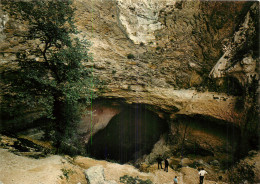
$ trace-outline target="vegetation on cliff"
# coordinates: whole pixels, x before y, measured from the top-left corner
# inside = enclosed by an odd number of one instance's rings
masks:
[[[87,68],[84,64],[92,61],[92,57],[88,52],[89,43],[78,39],[75,35],[78,32],[74,24],[73,15],[74,17],[74,9],[71,1],[54,1],[35,0],[31,1],[3,1],[1,2],[5,10],[14,18],[28,25],[27,30],[22,33],[25,42],[31,44],[30,50],[23,50],[17,53],[17,58],[14,62],[18,64],[17,70],[6,76],[4,81],[8,87],[6,95],[4,96],[5,104],[2,110],[2,114],[5,114],[5,118],[9,119],[19,111],[24,112],[24,108],[32,109],[34,108],[41,112],[45,123],[49,125],[45,132],[47,137],[51,138],[60,152],[71,150],[76,151],[77,136],[76,129],[77,124],[80,120],[80,102],[89,103],[93,97],[93,79],[91,69]],[[76,149],[71,149],[74,145]]]

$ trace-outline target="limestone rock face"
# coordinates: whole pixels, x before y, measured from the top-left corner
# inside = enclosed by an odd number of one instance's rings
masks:
[[[185,115],[199,114],[213,117],[217,119],[221,119],[229,122],[236,123],[240,121],[243,114],[240,113],[235,110],[236,97],[228,96],[224,94],[213,93],[209,92],[198,92],[195,90],[177,90],[162,88],[141,88],[140,90],[130,91],[123,91],[119,89],[114,89],[113,88],[111,92],[107,92],[104,96],[110,98],[115,98],[117,97],[125,99],[129,103],[140,103],[152,105],[159,107],[166,112],[170,113],[173,119],[176,114],[187,114]]]
[[[121,90],[130,89],[131,91],[140,90],[144,87],[157,87],[171,89],[189,88],[193,87],[202,86],[205,79],[214,65],[221,55],[221,49],[223,40],[233,34],[234,27],[237,26],[240,17],[241,10],[246,7],[246,3],[242,2],[213,2],[209,3],[201,1],[187,2],[171,1],[141,0],[137,1],[123,0],[110,1],[94,0],[90,1],[82,0],[75,0],[74,5],[77,9],[75,16],[76,24],[80,32],[77,37],[88,39],[93,43],[90,49],[94,57],[94,63],[90,62],[88,67],[94,66],[94,75],[99,76],[106,84],[107,89],[119,89]],[[26,31],[26,25],[18,21],[8,17],[8,13],[2,12],[1,14],[3,27],[1,33],[3,40],[0,49],[3,55],[0,55],[0,60],[2,71],[11,66],[10,62],[16,59],[15,53],[20,50],[30,50],[30,48],[37,46],[38,41],[32,42],[26,42],[20,37],[22,32]],[[129,59],[126,57],[130,54],[134,56]]]
[[[9,18],[7,14],[4,14],[0,9],[0,15],[1,13],[0,20],[0,41],[3,41],[5,38],[5,34],[4,36],[3,32],[5,28],[5,25],[7,22]]]
[[[139,43],[147,44],[156,40],[154,32],[163,28],[163,24],[160,22],[159,18],[159,14],[161,9],[167,6],[168,7],[169,6],[173,7],[175,3],[175,1],[164,1],[160,2],[153,0],[148,0],[150,1],[144,0],[139,1],[135,0],[135,1],[130,0],[126,1],[122,0],[118,0],[118,5],[120,14],[119,16],[119,20],[122,25],[124,28],[129,38],[136,44],[141,44]]]
[[[95,0],[91,1],[75,1],[75,5],[77,10],[75,19],[78,27],[82,32],[79,36],[84,37],[94,43],[90,49],[94,56],[94,71],[95,75],[99,76],[108,83],[108,88],[117,87],[121,89],[125,89],[136,86],[151,86],[169,88],[187,88],[201,85],[204,79],[212,68],[221,55],[221,47],[223,39],[233,34],[233,30],[238,21],[239,13],[245,5],[241,2],[233,2],[236,6],[230,3],[215,2],[209,3],[197,1],[193,2],[161,1],[150,0],[130,1],[108,1]],[[135,57],[131,59],[126,58],[130,53]]]
[[[254,44],[253,39],[257,39],[258,35],[256,30],[258,26],[257,22],[253,19],[258,15],[259,7],[255,3],[247,13],[243,22],[239,27],[239,28],[234,34],[231,41],[225,48],[225,52],[214,67],[210,73],[213,78],[222,78],[227,76],[231,76],[237,79],[242,86],[250,85],[255,80],[259,80],[259,74],[257,66],[259,62],[259,58],[257,58],[257,54],[252,51],[258,48],[253,48]],[[246,50],[247,52],[243,51]]]

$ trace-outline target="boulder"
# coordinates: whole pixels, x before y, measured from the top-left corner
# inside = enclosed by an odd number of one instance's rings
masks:
[[[248,156],[251,157],[257,155],[257,151],[253,150],[252,150],[248,152]]]
[[[180,162],[179,164],[183,167],[185,167],[193,163],[192,162],[191,160],[187,158],[183,158]]]
[[[209,163],[214,166],[219,166],[220,164],[218,160],[214,160]]]
[[[113,181],[106,181],[104,175],[104,170],[103,166],[99,165],[100,166],[95,166],[91,167],[88,169],[84,171],[86,178],[89,184],[117,184],[117,182]]]

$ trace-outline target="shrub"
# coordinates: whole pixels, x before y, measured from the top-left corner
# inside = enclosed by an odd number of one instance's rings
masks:
[[[136,57],[134,55],[130,53],[130,54],[127,55],[127,58],[130,59],[134,59]]]
[[[147,179],[149,180],[142,180],[137,177],[139,176],[135,177],[130,176],[126,175],[123,175],[125,176],[120,177],[120,183],[131,184],[138,184],[136,183],[141,184],[152,184],[151,180]]]
[[[159,46],[157,46],[156,49],[157,51],[163,49]]]
[[[69,175],[74,173],[74,171],[70,169],[68,169],[62,168],[61,170],[63,174],[63,175],[62,177],[61,175],[61,180],[63,177],[64,176],[65,177],[67,181],[69,179]]]
[[[255,164],[252,164],[252,165],[244,161],[242,161],[240,162],[231,168],[228,172],[228,176],[229,182],[233,184],[244,183],[246,181],[253,184],[255,179],[255,174],[254,170],[255,168]]]

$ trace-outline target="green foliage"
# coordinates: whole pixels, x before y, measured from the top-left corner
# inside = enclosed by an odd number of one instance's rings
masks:
[[[134,59],[136,57],[134,55],[130,53],[130,54],[127,55],[127,58],[130,59]]]
[[[120,183],[131,184],[152,184],[151,180],[147,179],[149,180],[142,180],[137,177],[127,176],[129,175],[125,175],[121,177],[120,178]]]
[[[242,161],[236,165],[229,170],[228,173],[228,178],[230,183],[235,184],[240,183],[244,183],[246,180],[249,183],[255,183],[255,177],[256,175],[254,171],[255,167],[255,164],[252,165],[244,161]]]
[[[62,168],[61,170],[63,174],[63,176],[61,176],[62,179],[64,175],[64,177],[65,177],[67,181],[69,178],[69,174],[73,174],[75,172],[73,170],[69,169]]]
[[[6,95],[7,102],[6,111],[11,110],[7,109],[14,104],[18,107],[13,108],[14,113],[20,107],[38,108],[38,110],[42,112],[42,116],[47,117],[51,123],[51,129],[54,130],[54,140],[60,151],[62,145],[70,146],[77,144],[76,134],[76,128],[77,124],[80,120],[80,106],[79,101],[87,103],[90,103],[90,99],[96,97],[92,90],[94,84],[97,80],[92,77],[91,70],[85,67],[85,62],[92,62],[92,57],[88,52],[89,42],[80,40],[73,34],[77,33],[73,18],[74,14],[74,8],[72,8],[72,1],[47,1],[43,0],[21,1],[13,1],[3,0],[1,3],[5,11],[9,12],[12,17],[21,21],[29,25],[28,30],[23,36],[28,43],[32,42],[38,46],[32,46],[30,50],[17,52],[17,61],[19,68],[16,73],[14,78],[7,77],[5,81],[9,86]],[[14,95],[10,98],[7,94]],[[23,112],[24,108],[18,111]]]
[[[157,46],[156,49],[158,51],[162,49],[160,46]]]
[[[112,74],[116,74],[116,70],[114,70],[113,69]]]

